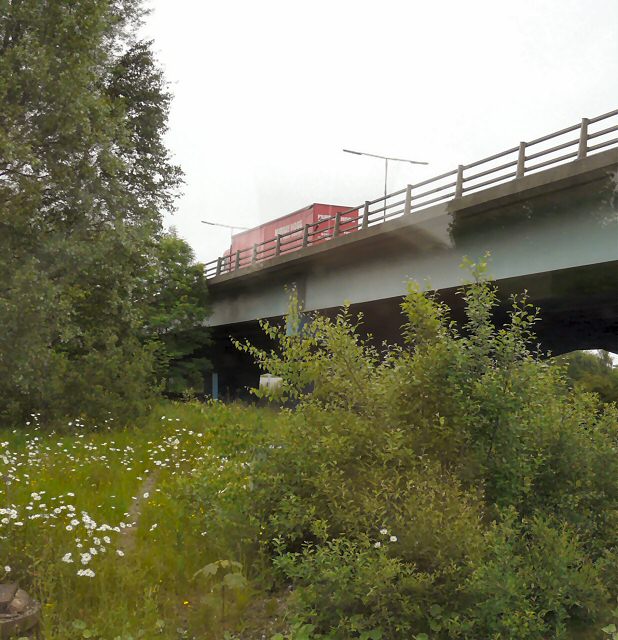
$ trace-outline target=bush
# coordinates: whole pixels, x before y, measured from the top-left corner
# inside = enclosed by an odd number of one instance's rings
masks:
[[[498,301],[496,287],[485,279],[486,263],[468,264],[474,280],[461,289],[468,320],[459,328],[450,320],[447,307],[412,284],[402,307],[406,318],[402,346],[375,347],[346,307],[333,320],[316,315],[303,322],[294,297],[287,327],[263,326],[279,347],[267,353],[247,343],[238,346],[253,355],[264,370],[284,379],[275,401],[295,403],[282,428],[258,449],[252,463],[252,513],[259,523],[263,551],[271,555],[281,578],[296,583],[299,623],[306,622],[325,637],[348,638],[381,628],[389,639],[430,633],[432,638],[563,638],[578,624],[589,628],[618,587],[613,569],[618,525],[618,416],[615,405],[600,406],[596,397],[568,386],[564,369],[531,348],[538,311],[522,296],[513,298],[507,322],[499,328],[492,320]]]
[[[599,573],[587,557],[577,537],[568,527],[538,515],[530,520],[520,520],[515,509],[508,509],[502,514],[499,522],[493,524],[485,536],[486,552],[464,587],[464,592],[471,604],[464,614],[463,637],[473,639],[484,637],[503,639],[533,640],[566,637],[568,622],[594,619],[602,603],[608,601],[608,593],[600,579]]]
[[[356,541],[340,538],[331,540],[315,548],[308,543],[301,553],[289,553],[276,556],[274,561],[277,568],[294,580],[298,587],[294,595],[294,603],[303,620],[313,625],[317,632],[333,640],[343,640],[372,632],[377,637],[394,638],[409,638],[411,633],[423,625],[424,616],[423,605],[431,596],[433,579],[380,548],[375,548],[366,537]]]

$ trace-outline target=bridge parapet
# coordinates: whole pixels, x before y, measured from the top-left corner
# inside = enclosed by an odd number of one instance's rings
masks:
[[[618,109],[592,118],[584,118],[578,123],[527,142],[522,142],[509,149],[415,184],[409,184],[405,188],[331,216],[332,234],[325,239],[323,229],[324,221],[306,225],[301,233],[291,231],[231,255],[218,258],[205,264],[206,278],[213,278],[238,271],[272,259],[359,231],[451,201],[509,182],[517,182],[523,178],[565,164],[577,163],[601,152],[618,147]],[[350,213],[357,213],[359,218],[350,220]]]

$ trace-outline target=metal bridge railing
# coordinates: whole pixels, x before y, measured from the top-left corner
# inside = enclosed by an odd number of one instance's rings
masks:
[[[408,184],[405,188],[338,213],[326,219],[305,225],[304,229],[291,231],[253,246],[205,263],[205,275],[209,278],[241,269],[263,261],[332,239],[357,230],[375,226],[391,219],[416,212],[438,203],[444,202],[534,173],[548,168],[581,159],[611,147],[618,147],[618,109],[593,118],[585,118],[579,123],[514,147],[467,165],[459,165],[456,169],[414,184]]]

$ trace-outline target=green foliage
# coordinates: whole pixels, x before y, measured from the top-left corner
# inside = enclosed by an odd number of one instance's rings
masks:
[[[213,577],[220,573],[222,574],[222,584],[230,588],[235,589],[246,586],[246,580],[240,571],[242,568],[242,564],[236,561],[224,560],[218,560],[204,566],[193,575],[194,580],[199,574],[207,577],[211,576]]]
[[[389,638],[409,637],[410,632],[422,626],[424,618],[423,606],[431,597],[433,578],[390,555],[383,548],[375,548],[367,539],[352,541],[345,538],[336,538],[316,547],[308,543],[301,552],[275,556],[274,565],[297,583],[294,599],[297,607],[316,630],[335,640],[360,637],[371,633]]]
[[[617,637],[618,639],[618,632],[617,628],[615,624],[611,623],[611,624],[604,627],[603,627],[602,631],[612,639],[610,640],[616,640]]]
[[[111,421],[96,432],[83,431],[78,420],[73,422],[73,434],[62,435],[42,432],[35,417],[26,431],[0,430],[0,581],[16,581],[43,605],[43,637],[52,640],[87,637],[105,640],[201,638],[220,640],[226,626],[242,624],[253,588],[243,567],[250,563],[239,551],[236,526],[222,531],[204,513],[202,505],[190,496],[186,487],[208,474],[222,503],[228,492],[240,497],[250,494],[244,486],[248,473],[240,450],[264,431],[264,412],[216,403],[167,403],[159,407],[137,427],[123,428]],[[80,553],[90,552],[91,548],[98,550],[86,564],[82,564]],[[96,523],[96,529],[87,529],[84,513]],[[93,569],[93,577],[77,575],[83,568]],[[129,531],[118,524],[137,522]],[[274,429],[276,417],[271,416],[268,422]],[[62,559],[70,551],[71,563]],[[235,435],[235,424],[244,427]],[[228,460],[222,473],[222,457]],[[8,517],[6,507],[15,517]]]
[[[112,410],[117,418],[145,411],[151,400],[154,380],[152,348],[139,342],[142,311],[138,302],[143,270],[164,209],[170,208],[180,177],[163,144],[170,98],[148,44],[135,39],[142,11],[138,0],[88,0],[77,3],[42,3],[36,0],[0,3],[0,280],[0,323],[4,329],[0,345],[0,419],[15,423],[40,410],[49,419],[82,414],[98,420]],[[105,392],[91,393],[93,383]]]
[[[242,564],[236,561],[226,560],[217,560],[206,565],[194,573],[193,580],[199,575],[205,576],[212,585],[211,592],[218,577],[218,583],[221,606],[221,621],[225,621],[226,593],[238,591],[247,588],[247,581],[242,572]]]
[[[280,401],[295,400],[295,409],[247,408],[215,402],[170,407],[139,430],[106,431],[75,438],[5,432],[0,439],[2,475],[20,477],[2,495],[28,526],[17,526],[11,516],[0,540],[1,555],[10,558],[11,573],[45,604],[46,637],[63,638],[67,631],[97,638],[267,637],[291,640],[404,639],[579,640],[613,636],[616,617],[610,608],[618,592],[618,413],[614,404],[601,405],[595,395],[570,387],[563,368],[529,348],[537,312],[522,297],[514,300],[507,325],[496,327],[491,318],[498,299],[481,263],[471,266],[475,278],[464,289],[468,325],[460,329],[450,322],[447,309],[412,285],[405,301],[404,345],[378,348],[363,338],[356,318],[345,308],[334,320],[316,317],[304,321],[296,302],[287,328],[269,327],[280,345],[266,354],[245,344],[268,371],[285,377]],[[92,562],[96,577],[76,576],[79,563],[65,564],[60,558],[77,543],[76,534],[59,525],[73,517],[67,512],[52,516],[53,506],[70,493],[75,512],[96,514],[97,522],[117,523],[138,500],[138,526],[122,557],[102,552]],[[142,483],[152,477],[155,483],[145,499]],[[32,496],[43,489],[48,492],[43,501]],[[41,509],[51,517],[31,520]],[[123,534],[112,535],[111,552]]]
[[[204,325],[209,312],[207,286],[202,264],[195,262],[191,246],[171,231],[158,237],[150,263],[144,275],[144,289],[145,319],[144,336],[147,341],[156,341],[161,347],[161,367],[160,374],[166,381],[165,387],[168,392],[179,394],[188,389],[203,391],[203,374],[209,367],[209,360],[203,356],[205,347],[209,344],[209,333]]]
[[[473,639],[482,636],[494,638],[520,638],[524,640],[536,640],[540,638],[565,638],[569,621],[594,619],[602,603],[607,601],[608,595],[598,574],[577,538],[568,526],[556,523],[540,515],[519,521],[515,509],[509,509],[502,514],[499,522],[492,525],[485,537],[486,551],[463,589],[471,604],[466,612],[463,637]]]
[[[461,328],[450,321],[447,308],[412,284],[404,303],[403,346],[375,347],[370,338],[361,337],[360,322],[346,307],[333,319],[310,315],[303,324],[295,298],[287,328],[263,324],[277,347],[267,352],[245,343],[237,346],[252,354],[263,370],[283,378],[282,388],[272,396],[273,401],[297,403],[266,445],[256,448],[252,463],[250,512],[259,525],[262,555],[272,557],[279,579],[296,585],[295,605],[299,623],[314,625],[314,637],[350,638],[379,627],[391,638],[566,638],[577,629],[591,629],[618,588],[615,569],[618,502],[618,416],[615,405],[600,407],[595,396],[569,387],[564,370],[532,349],[538,312],[524,295],[513,297],[507,323],[496,327],[492,318],[498,303],[496,287],[486,280],[486,260],[466,264],[473,277],[461,290],[468,319]]]
[[[602,632],[608,636],[610,640],[618,640],[618,626],[614,622],[610,622],[610,623],[602,628]],[[618,605],[616,608],[611,611],[612,620],[618,621]],[[617,600],[618,603],[618,597]]]
[[[618,368],[614,366],[609,352],[601,350],[595,353],[577,351],[555,359],[558,363],[566,366],[566,372],[571,382],[586,391],[597,393],[603,402],[618,402]]]

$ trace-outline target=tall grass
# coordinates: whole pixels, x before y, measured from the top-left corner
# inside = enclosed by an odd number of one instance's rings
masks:
[[[237,584],[235,589],[220,588],[226,572],[215,575],[194,575],[205,565],[222,559],[242,563],[241,574],[248,571],[252,558],[244,557],[240,547],[241,527],[230,529],[229,517],[219,530],[215,515],[207,524],[201,503],[192,494],[193,478],[197,477],[218,495],[242,496],[247,488],[247,461],[251,439],[265,429],[264,416],[269,415],[269,425],[277,421],[274,414],[233,405],[161,404],[143,424],[117,428],[111,420],[94,430],[76,420],[66,425],[66,433],[46,433],[39,425],[41,418],[33,415],[30,424],[0,433],[0,561],[8,580],[16,580],[43,604],[44,636],[50,640],[80,637],[120,639],[141,638],[221,638],[226,629],[239,624],[250,598],[250,588]]]

